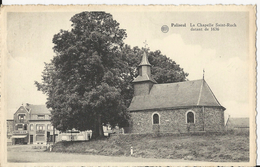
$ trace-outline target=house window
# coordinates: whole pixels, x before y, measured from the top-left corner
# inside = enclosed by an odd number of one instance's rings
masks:
[[[30,130],[33,131],[33,124],[30,125]]]
[[[154,115],[153,113],[153,124],[159,124],[159,116],[156,112]]]
[[[186,113],[186,117],[187,121],[186,119],[187,123],[195,123],[195,113],[193,111],[189,111]]]
[[[40,131],[45,130],[45,126],[43,125],[37,125],[36,127],[37,131]]]
[[[43,115],[38,115],[38,119],[44,119],[46,117]]]
[[[23,124],[18,124],[17,126],[17,130],[23,130]]]
[[[27,124],[24,125],[24,130],[27,130]]]
[[[25,114],[19,114],[18,116],[18,120],[21,122],[19,123],[23,123],[26,118]]]
[[[47,130],[53,130],[53,126],[49,124],[47,126]]]
[[[44,141],[44,135],[37,135],[36,137],[36,141]]]

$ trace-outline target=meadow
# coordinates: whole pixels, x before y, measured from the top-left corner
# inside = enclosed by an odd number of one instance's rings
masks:
[[[156,136],[153,134],[144,134],[114,135],[109,138],[81,142],[65,141],[56,143],[53,148],[53,151],[58,152],[78,153],[96,155],[119,156],[129,156],[146,158],[173,159],[192,160],[196,161],[229,162],[249,162],[249,134],[220,133],[201,133],[199,134],[167,134]],[[133,147],[133,153],[131,156],[130,148]]]

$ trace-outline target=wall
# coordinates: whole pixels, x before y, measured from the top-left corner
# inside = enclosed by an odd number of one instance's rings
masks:
[[[12,139],[12,135],[14,128],[13,130],[14,122],[13,120],[7,120],[7,145],[12,145],[13,144],[13,140],[15,139]]]
[[[182,133],[200,131],[218,131],[223,130],[224,126],[224,113],[222,109],[205,108],[204,112],[205,116],[205,122],[203,122],[203,107],[191,107],[193,108],[183,109],[160,110],[147,111],[143,111],[131,112],[132,126],[131,133],[151,133],[158,129],[161,133],[174,132],[178,132]],[[195,124],[190,124],[186,123],[186,114],[188,110],[192,110],[195,114]],[[158,113],[160,117],[159,128],[152,124],[152,117],[153,113]]]
[[[153,84],[153,83],[149,81],[147,82],[143,82],[135,83],[134,86],[134,96],[144,95],[148,95]]]
[[[51,123],[49,120],[39,120],[37,121],[30,121],[30,123],[28,127],[29,135],[29,143],[31,143],[30,139],[30,135],[33,135],[33,144],[46,144],[47,142],[47,132],[50,132],[50,135],[53,135],[53,130],[51,129],[47,129],[47,126],[52,124]],[[44,125],[45,127],[45,129],[40,132],[41,131],[37,131],[36,125]],[[43,140],[39,141],[37,141],[37,137],[39,140],[39,136],[38,138],[37,135],[40,136],[44,135],[43,136]],[[33,130],[31,130],[31,125],[33,125]],[[59,131],[55,131],[56,135],[58,132]],[[41,136],[40,139],[42,138]]]
[[[205,107],[205,113],[204,111],[205,115],[205,130],[208,131],[223,131],[224,129],[224,110],[220,108],[214,107]]]

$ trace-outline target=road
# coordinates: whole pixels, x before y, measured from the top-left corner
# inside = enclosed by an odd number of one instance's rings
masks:
[[[33,149],[31,145],[22,145],[18,146],[8,146],[7,149],[7,162],[16,163],[36,163],[41,162],[39,163],[48,162],[81,162],[96,163],[117,162],[143,162],[147,163],[156,162],[184,162],[184,160],[163,159],[139,158],[122,156],[120,157],[111,156],[93,155],[82,154],[70,153],[45,152],[44,151],[43,149]]]

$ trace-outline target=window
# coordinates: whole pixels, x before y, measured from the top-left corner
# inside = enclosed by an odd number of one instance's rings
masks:
[[[23,130],[23,124],[18,124],[17,126],[17,130]]]
[[[47,126],[47,130],[53,130],[53,126],[49,124]]]
[[[43,115],[38,115],[38,119],[44,119],[46,117]]]
[[[159,124],[159,116],[156,112],[154,115],[153,113],[153,124]]]
[[[36,127],[37,131],[40,131],[45,130],[45,126],[43,125],[37,125]]]
[[[33,124],[30,125],[30,130],[33,131]]]
[[[36,141],[44,141],[44,135],[37,135],[36,137]]]
[[[27,124],[24,125],[24,130],[27,130]]]
[[[192,111],[188,111],[186,115],[187,121],[187,123],[195,123],[195,119],[194,114],[196,114]]]
[[[19,114],[18,116],[18,120],[21,122],[19,123],[23,123],[26,118],[25,114]]]

